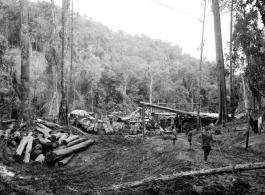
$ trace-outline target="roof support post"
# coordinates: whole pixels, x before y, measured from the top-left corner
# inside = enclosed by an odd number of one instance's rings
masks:
[[[145,107],[146,106],[142,105],[142,138],[144,138],[145,128],[145,123],[144,119],[145,115]]]

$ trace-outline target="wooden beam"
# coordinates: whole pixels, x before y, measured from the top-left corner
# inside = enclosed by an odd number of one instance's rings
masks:
[[[153,104],[148,103],[140,102],[140,105],[147,107],[154,108],[167,111],[175,113],[189,114],[188,115],[196,116],[196,114],[195,114],[181,110],[169,108],[161,106],[160,106]]]

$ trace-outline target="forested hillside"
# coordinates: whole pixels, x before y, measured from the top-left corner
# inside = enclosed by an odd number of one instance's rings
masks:
[[[72,80],[71,78],[70,51],[71,53],[70,15],[67,24],[67,47],[65,80],[69,105],[69,109],[80,108],[105,114],[112,111],[117,110],[127,113],[135,109],[139,101],[150,101],[154,103],[198,103],[199,94],[198,87],[199,73],[199,60],[182,52],[181,46],[160,40],[154,40],[145,35],[132,36],[122,31],[114,32],[97,21],[75,14],[74,25],[72,71]],[[54,114],[58,113],[60,98],[60,85],[59,64],[61,56],[61,21],[60,16],[61,8],[55,6],[55,21],[53,17],[51,3],[46,2],[29,3],[29,32],[31,45],[30,86],[31,103],[35,114]],[[1,81],[1,93],[5,95],[5,102],[12,102],[15,109],[19,102],[19,93],[17,87],[20,81],[20,49],[19,45],[20,15],[19,4],[17,0],[2,0],[0,5],[1,13],[1,24],[0,22],[2,46],[6,49],[4,54],[1,74],[5,75]],[[202,93],[202,109],[212,112],[218,112],[218,99],[217,70],[215,63],[204,61],[203,66],[201,95]],[[55,51],[50,49],[50,44],[53,39],[56,44]],[[53,25],[58,26],[59,32],[53,36]],[[12,105],[3,103],[3,107],[10,111]]]

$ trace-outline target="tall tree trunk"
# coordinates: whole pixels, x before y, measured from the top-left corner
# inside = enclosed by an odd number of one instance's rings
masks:
[[[70,83],[69,98],[69,103],[70,101],[69,105],[70,104],[72,103],[72,99],[73,95],[72,97],[73,86],[72,82],[73,66],[73,37],[74,39],[73,34],[73,29],[74,31],[73,24],[74,20],[73,15],[74,14],[73,7],[73,0],[71,0],[71,52],[70,67]]]
[[[206,0],[204,2],[204,7],[203,24],[202,31],[201,46],[200,63],[200,67],[198,68],[200,68],[199,72],[200,70],[199,85],[199,101],[197,117],[197,131],[200,127],[200,120],[201,104],[201,89],[202,73],[202,63],[203,55],[204,41],[204,37],[205,21],[206,7],[207,3]]]
[[[76,92],[76,84],[74,80],[74,93],[73,106],[73,110],[75,110],[75,106]]]
[[[7,49],[9,45],[9,40],[8,42],[9,38],[8,29],[8,19],[6,16],[5,21],[5,29],[6,33],[5,31],[7,42]]]
[[[28,1],[26,0],[20,0],[20,18],[21,22],[20,35],[21,58],[21,112],[20,117],[25,120],[30,119],[30,110],[29,108],[26,112],[25,108],[29,106],[25,105],[28,103],[29,105],[30,89],[30,83],[29,85],[30,77],[30,46],[29,48],[30,43],[28,29]]]
[[[150,92],[149,97],[149,103],[152,104],[152,100],[153,90],[153,76],[154,75],[150,74],[150,89],[148,90],[150,90],[149,94]]]
[[[93,97],[93,80],[91,80],[91,92],[90,90],[91,96],[91,108],[92,112],[94,112],[94,108]]]
[[[46,51],[45,57],[50,67],[49,83],[48,85],[49,89],[51,89],[52,96],[49,114],[50,115],[54,114],[54,105],[56,105],[55,112],[57,114],[59,110],[58,108],[57,110],[58,105],[55,104],[59,104],[57,102],[58,98],[57,83],[57,79],[58,65],[59,61],[57,55],[58,57],[57,50],[56,52],[57,46],[58,36],[56,20],[55,13],[54,8],[55,10],[54,0],[51,0],[51,7],[52,17],[53,29],[51,37],[49,43],[49,47]]]
[[[233,39],[232,35],[233,29],[233,10],[234,0],[232,0],[231,4],[230,21],[230,97],[231,95],[230,100],[230,106],[231,114],[231,118],[234,118],[236,107],[235,108],[234,97],[234,92],[233,75],[233,68],[232,51]]]
[[[66,32],[67,28],[66,29],[67,19],[67,14],[70,3],[70,0],[63,0],[62,3],[62,32],[61,36],[62,42],[62,52],[61,67],[60,65],[61,71],[60,69],[61,73],[61,102],[59,112],[59,122],[62,124],[68,124],[68,108],[65,89],[64,73],[65,55]]]
[[[213,0],[212,3],[213,14],[214,22],[215,37],[216,55],[216,59],[217,65],[219,68],[219,117],[216,123],[219,124],[223,123],[228,121],[227,100],[226,97],[226,93],[225,74],[224,63],[223,52],[222,41],[221,26],[220,15],[219,0]]]
[[[247,88],[245,80],[245,79],[242,75],[242,79],[243,91],[243,96],[245,108],[246,114],[248,113],[248,109],[251,108],[249,106],[249,102],[248,97]]]

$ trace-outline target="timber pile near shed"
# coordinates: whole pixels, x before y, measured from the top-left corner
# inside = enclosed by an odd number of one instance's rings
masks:
[[[110,134],[114,133],[114,131],[109,121],[105,120],[98,120],[97,118],[93,119],[92,119],[88,117],[84,118],[79,118],[75,119],[74,123],[72,124],[80,128],[86,132],[93,134]]]
[[[13,155],[10,155],[9,160],[21,162],[26,163],[30,163],[34,165],[41,163],[48,164],[56,164],[59,166],[64,166],[73,158],[75,154],[87,148],[93,144],[94,140],[91,139],[75,127],[69,126],[61,126],[55,123],[49,122],[41,119],[37,119],[32,121],[32,123],[22,124],[18,124],[13,120],[7,121],[3,124],[6,124],[6,130],[1,130],[0,133],[1,138],[6,142],[7,147],[9,147]]]

